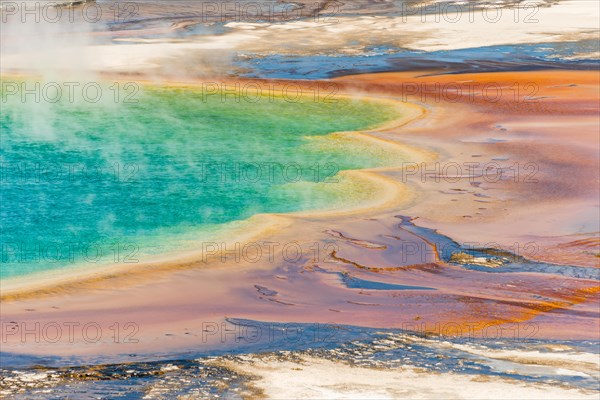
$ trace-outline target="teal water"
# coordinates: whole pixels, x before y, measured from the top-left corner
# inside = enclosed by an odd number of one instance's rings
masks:
[[[77,265],[92,268],[111,263],[136,263],[146,256],[198,245],[201,231],[206,238],[228,224],[261,213],[333,208],[344,202],[350,186],[338,175],[338,171],[387,165],[394,156],[352,140],[327,135],[333,132],[358,130],[374,126],[397,116],[397,111],[382,104],[338,98],[330,102],[308,96],[298,101],[266,96],[252,102],[204,95],[199,89],[146,86],[127,101],[106,95],[97,103],[68,100],[65,96],[55,103],[28,97],[2,95],[1,134],[2,189],[1,194],[2,265],[0,277],[6,278]]]

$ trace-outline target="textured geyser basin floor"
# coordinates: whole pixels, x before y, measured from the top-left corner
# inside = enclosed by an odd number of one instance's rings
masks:
[[[417,399],[517,399],[597,399],[597,393],[576,390],[545,385],[526,384],[508,380],[495,380],[484,375],[472,376],[457,374],[441,374],[422,371],[410,367],[393,369],[358,367],[330,360],[311,357],[303,357],[294,361],[272,360],[258,360],[239,365],[231,364],[236,371],[243,371],[258,377],[252,384],[268,398],[275,399]]]
[[[100,398],[186,399],[190,398],[271,399],[396,399],[400,398],[421,399],[597,399],[597,380],[598,360],[593,351],[598,342],[564,342],[537,340],[516,342],[512,339],[478,340],[419,336],[395,331],[370,329],[348,326],[321,326],[320,330],[327,328],[336,340],[328,339],[317,344],[311,338],[315,332],[313,324],[294,324],[295,334],[300,334],[299,340],[290,341],[282,336],[291,325],[235,320],[229,320],[236,326],[270,327],[273,338],[249,345],[245,351],[198,358],[192,354],[161,361],[132,358],[130,363],[83,366],[60,366],[27,369],[4,365],[0,382],[0,394],[17,399],[44,399],[77,398],[91,393]],[[21,359],[28,363],[49,363],[49,359]],[[271,352],[254,352],[268,343]]]
[[[53,356],[66,357],[82,367],[6,372],[5,376],[16,381],[34,379],[43,388],[64,373],[68,379],[93,378],[68,389],[63,384],[59,397],[70,390],[122,393],[132,389],[129,378],[141,385],[139,392],[157,397],[192,391],[187,385],[206,385],[189,377],[211,375],[221,388],[228,377],[238,386],[240,373],[232,374],[228,368],[206,370],[203,362],[129,363],[133,360],[147,360],[157,349],[170,356],[191,348],[199,356],[209,354],[220,344],[202,342],[203,321],[221,322],[223,316],[286,322],[354,324],[381,328],[400,327],[407,323],[489,323],[496,329],[510,328],[513,323],[538,327],[534,338],[560,339],[545,344],[553,354],[537,354],[539,344],[518,338],[499,350],[461,346],[465,353],[449,357],[443,346],[428,350],[421,346],[407,355],[390,352],[395,364],[385,368],[399,374],[413,373],[412,367],[428,369],[434,382],[443,375],[455,377],[467,389],[468,381],[489,380],[506,386],[506,394],[515,391],[515,398],[536,396],[542,388],[544,398],[573,398],[590,394],[582,390],[597,390],[597,365],[588,360],[598,354],[597,342],[592,342],[585,351],[575,349],[575,344],[598,338],[598,301],[597,258],[593,245],[597,236],[597,74],[589,72],[547,72],[416,77],[401,73],[353,77],[338,81],[374,95],[400,96],[404,80],[491,81],[503,85],[534,80],[540,85],[540,101],[515,103],[512,95],[490,105],[481,99],[447,103],[429,99],[427,117],[375,135],[385,140],[398,140],[437,152],[445,163],[472,161],[510,163],[538,162],[541,171],[536,184],[524,184],[511,180],[470,182],[465,178],[423,182],[417,174],[407,183],[411,189],[408,204],[335,217],[279,216],[288,223],[278,240],[300,240],[307,250],[316,243],[334,243],[340,248],[317,263],[308,257],[293,265],[280,259],[273,263],[215,263],[215,268],[199,263],[184,271],[166,275],[150,275],[150,281],[135,273],[82,285],[66,285],[65,290],[49,291],[1,302],[3,320],[33,323],[95,320],[107,329],[118,320],[138,322],[140,343],[128,345],[105,338],[101,346],[82,343],[23,343],[13,334],[2,350],[40,356],[34,360],[52,362]],[[469,264],[469,257],[456,259],[432,250],[450,247],[465,252],[459,243],[497,243],[508,249],[515,240],[525,243],[535,239],[541,250],[525,259],[506,254],[510,261],[501,267],[487,263]],[[349,360],[335,347],[332,355],[283,353],[274,361],[250,349],[248,359],[260,368],[308,368],[305,382],[313,378],[311,363],[331,366]],[[339,397],[362,390],[364,395],[383,395],[380,388],[354,386],[351,373],[343,384],[332,378],[328,387],[317,388],[317,396],[326,396],[334,385]],[[385,290],[371,282],[437,289],[433,290]],[[402,258],[402,243],[417,243],[424,251]],[[252,393],[267,389],[275,372],[265,373]],[[362,283],[369,282],[369,287],[354,287],[337,274],[345,273]],[[253,369],[244,358],[215,360],[234,363],[246,371]],[[384,172],[389,180],[406,181],[397,169]],[[367,355],[382,343],[367,343],[357,355]],[[577,134],[565,142],[564,130],[577,125]],[[90,368],[89,359],[118,363]],[[492,258],[480,249],[469,256],[486,260]],[[472,364],[473,358],[486,358],[487,367]],[[356,371],[381,365],[360,364]],[[398,394],[398,386],[392,386],[389,393]],[[275,350],[273,343],[267,343],[266,350]],[[423,353],[433,358],[420,362]]]

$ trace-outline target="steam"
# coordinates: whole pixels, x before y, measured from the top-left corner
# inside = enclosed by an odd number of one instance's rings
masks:
[[[85,49],[92,44],[92,33],[106,27],[104,23],[86,15],[94,15],[90,5],[69,7],[58,2],[4,2],[1,10],[2,28],[0,43],[2,60],[0,72],[5,73],[13,72],[37,75],[47,80],[54,80],[60,77],[67,77],[72,80],[95,79],[92,69],[93,61]]]
[[[56,124],[59,114],[63,108],[65,100],[76,103],[81,94],[81,89],[69,85],[79,85],[83,82],[98,82],[98,77],[93,68],[93,61],[86,50],[93,43],[93,31],[106,27],[103,23],[95,18],[87,17],[94,15],[93,7],[84,5],[69,7],[58,2],[11,2],[3,2],[0,16],[2,23],[0,39],[1,51],[2,96],[3,110],[17,122],[18,133],[41,139],[53,139],[58,135]]]

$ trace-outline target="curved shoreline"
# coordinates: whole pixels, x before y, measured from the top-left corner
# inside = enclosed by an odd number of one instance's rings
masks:
[[[148,279],[150,275],[189,268],[195,268],[204,255],[203,251],[186,251],[182,253],[172,250],[167,253],[145,256],[153,260],[132,264],[107,264],[94,269],[81,266],[74,266],[2,279],[0,301],[18,300],[45,295],[56,294],[91,285],[100,285],[106,280],[124,277],[134,271],[136,275],[136,283],[143,278]],[[343,216],[363,216],[371,213],[384,211],[403,203],[409,198],[405,186],[381,174],[382,172],[400,170],[399,165],[355,170],[341,170],[338,175],[357,181],[363,180],[379,188],[378,199],[344,208],[315,210],[302,210],[285,213],[264,213],[256,214],[247,219],[229,222],[223,225],[239,225],[232,228],[224,228],[214,240],[220,242],[222,236],[227,236],[229,242],[245,244],[280,231],[289,224],[289,219],[308,218],[318,218],[327,219]],[[426,116],[425,108],[412,103],[361,95],[360,100],[390,104],[398,113],[400,117],[382,123],[370,129],[350,132],[332,132],[322,137],[347,133],[355,135],[362,141],[374,142],[381,146],[393,147],[399,152],[414,155],[413,163],[429,160],[435,157],[431,152],[374,136],[384,130],[396,129]],[[197,87],[200,83],[188,82],[165,82],[161,87]],[[351,94],[344,94],[340,96],[351,100],[357,98]],[[11,74],[9,75],[23,79],[23,75]],[[151,84],[150,80],[137,83]],[[227,80],[231,83],[238,80]]]

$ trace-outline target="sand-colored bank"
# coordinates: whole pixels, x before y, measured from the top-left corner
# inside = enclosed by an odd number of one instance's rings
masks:
[[[500,74],[440,75],[386,74],[347,77],[336,80],[345,93],[420,103],[427,111],[426,115],[401,126],[390,126],[368,134],[376,138],[398,142],[434,155],[428,163],[461,165],[465,162],[498,163],[503,170],[513,165],[537,164],[535,180],[493,179],[489,176],[434,172],[424,177],[409,164],[403,169],[370,172],[409,189],[397,192],[402,198],[361,209],[361,213],[277,216],[285,220],[285,229],[267,231],[257,242],[299,243],[303,256],[290,263],[278,250],[273,258],[251,262],[215,254],[209,262],[188,263],[173,271],[138,278],[136,270],[48,290],[42,297],[7,298],[2,303],[2,321],[44,325],[76,321],[99,324],[105,333],[98,343],[87,343],[78,330],[73,341],[24,341],[18,331],[7,336],[2,350],[37,354],[104,355],[210,349],[237,345],[217,334],[204,335],[207,324],[220,323],[227,317],[286,322],[333,323],[388,328],[407,328],[435,333],[488,334],[489,326],[506,328],[509,335],[521,328],[516,338],[533,337],[568,338],[598,338],[598,281],[549,274],[476,272],[440,262],[429,240],[400,226],[399,214],[418,218],[415,223],[434,228],[462,242],[495,243],[509,251],[514,243],[535,243],[535,251],[524,256],[593,268],[597,268],[597,224],[598,79],[597,72],[540,71]],[[480,96],[424,98],[406,83],[416,83],[494,83],[501,86],[537,84],[536,103],[510,95],[492,103]],[[427,287],[437,290],[384,290],[347,288],[343,282],[342,275],[383,283]],[[119,343],[107,334],[115,322],[137,324],[136,342]],[[446,90],[456,94],[456,86],[441,86]],[[445,329],[456,325],[473,329]]]
[[[254,18],[247,12],[209,12],[203,9],[204,2],[176,2],[167,6],[142,3],[137,11],[139,22],[116,24],[109,19],[113,14],[110,3],[103,3],[105,23],[112,23],[110,28],[100,29],[101,24],[80,21],[72,27],[79,34],[76,41],[69,35],[54,37],[61,29],[60,24],[33,24],[27,46],[17,47],[24,37],[23,24],[18,23],[19,14],[8,19],[3,32],[3,72],[14,70],[37,70],[42,57],[45,74],[60,70],[126,73],[136,71],[160,75],[213,76],[231,68],[231,61],[240,51],[260,56],[274,54],[307,56],[329,54],[356,55],[365,53],[375,47],[421,51],[442,51],[506,45],[571,42],[597,39],[599,3],[586,0],[517,3],[510,1],[478,5],[459,2],[450,6],[442,6],[430,1],[384,4],[396,8],[391,15],[370,15],[369,9],[377,4],[324,3],[319,17],[314,14],[316,3],[305,4],[300,13],[258,15],[263,18]],[[213,20],[224,22],[223,31],[205,32],[207,20]],[[594,58],[597,50],[583,50],[570,56],[577,59]],[[125,45],[106,43],[100,39],[108,37]],[[179,17],[168,22],[163,21],[174,14]],[[189,34],[193,29],[198,29],[198,34]],[[184,41],[176,35],[186,34]]]
[[[488,399],[493,400],[502,398],[513,399],[525,398],[530,399],[594,399],[598,396],[594,393],[540,384],[527,384],[507,379],[491,379],[483,375],[439,374],[408,367],[389,369],[354,366],[341,362],[307,356],[296,360],[283,360],[266,356],[258,356],[232,362],[223,363],[226,367],[256,377],[252,384],[259,397],[274,399],[396,399],[404,398],[417,399]]]

